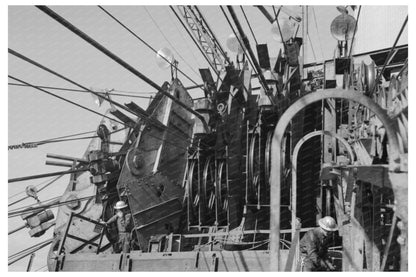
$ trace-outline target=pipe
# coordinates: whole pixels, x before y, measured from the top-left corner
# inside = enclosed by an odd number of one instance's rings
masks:
[[[48,158],[52,158],[57,159],[70,161],[74,162],[73,161],[85,163],[90,163],[86,160],[81,158],[76,158],[62,155],[47,153],[46,157]]]
[[[45,165],[57,166],[66,167],[72,168],[74,166],[71,164],[58,162],[52,161],[47,161],[46,160]]]
[[[35,6],[39,9],[54,19],[68,29],[74,33],[96,48],[119,64],[132,73],[159,91],[165,96],[169,98],[174,102],[183,108],[187,111],[195,115],[203,124],[208,133],[208,125],[202,115],[192,109],[172,95],[170,94],[161,87],[137,70],[103,46],[62,17],[49,8],[45,6]]]
[[[81,168],[83,169],[78,169],[65,171],[55,172],[29,176],[21,177],[16,178],[8,179],[8,183],[18,182],[23,181],[35,179],[44,178],[48,177],[61,175],[66,174],[70,174],[75,173],[88,171],[88,169],[86,168]]]
[[[350,157],[350,162],[352,163],[354,159],[354,153],[351,147],[348,143],[344,138],[338,134],[329,131],[323,130],[319,130],[310,133],[301,138],[297,143],[293,151],[292,158],[292,187],[291,198],[292,220],[292,237],[294,237],[296,230],[296,222],[297,200],[297,160],[299,152],[304,143],[315,136],[322,135],[330,136],[337,139],[340,142],[347,148],[348,153]]]
[[[26,272],[30,272],[34,258],[35,258],[35,253],[32,253],[29,260],[27,267]]]

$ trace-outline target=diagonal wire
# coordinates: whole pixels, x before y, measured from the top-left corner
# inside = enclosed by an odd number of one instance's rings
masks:
[[[216,69],[212,64],[211,62],[205,54],[203,50],[202,50],[200,46],[191,33],[183,22],[178,14],[173,7],[174,6],[170,6],[170,8],[177,18],[178,20],[186,31],[193,41],[195,45],[200,51],[202,55],[206,60],[210,66],[214,71],[215,73]]]
[[[255,41],[256,45],[258,45],[258,43],[254,33],[251,27],[251,25],[249,21],[243,8],[244,7],[240,5],[240,7],[244,16],[245,19],[247,23],[253,37]]]
[[[55,97],[59,99],[69,103],[86,110],[98,115],[102,116],[111,120],[119,123],[123,125],[126,125],[126,123],[124,123],[115,119],[111,118],[106,115],[100,113],[84,106],[74,102],[70,100],[47,91],[43,89],[31,84],[19,79],[14,77],[10,75],[8,75],[8,77],[14,80],[22,83],[32,87],[38,90]]]
[[[109,16],[119,24],[130,33],[135,37],[141,41],[143,43],[150,49],[155,53],[157,54],[157,51],[145,41],[141,38],[129,28],[124,24],[108,11],[101,6],[97,6],[102,10]],[[196,85],[198,85],[197,83],[181,70],[178,67],[177,69],[178,71],[189,80]],[[163,56],[159,56],[161,57],[170,64],[172,65],[172,63],[164,57]]]
[[[23,55],[9,48],[8,51],[13,55],[48,72],[65,80],[81,88],[101,97],[105,99],[109,102],[131,113],[135,114],[134,112],[120,104],[114,101],[109,98],[99,95],[96,93],[79,84],[64,76],[54,71]],[[159,125],[160,121],[152,117],[153,113],[148,117],[144,118],[145,117],[141,117],[144,121],[150,124]],[[177,136],[178,132],[168,127],[166,127],[166,131],[177,137],[181,139],[184,139],[178,135]],[[191,136],[186,135],[188,140],[192,140]],[[125,125],[127,124],[123,123],[121,124]],[[157,111],[155,109],[153,112]],[[163,99],[162,97],[161,100]]]
[[[314,6],[312,6],[312,10],[314,18],[315,26],[317,33],[319,45],[322,59],[323,60],[325,59],[323,51],[322,44],[320,37],[320,33],[318,27],[316,16],[315,10]]]
[[[179,30],[179,27],[175,23],[172,17],[171,13],[168,12],[169,16],[169,18],[172,23],[175,27],[177,31],[181,36],[189,52],[190,52],[194,59],[197,64],[198,64],[199,68],[203,68],[202,67],[199,62],[197,58],[193,52],[190,48],[188,42],[188,40],[184,37],[183,33]]]
[[[48,89],[64,91],[78,92],[85,93],[89,93],[89,92],[85,90],[73,89],[57,87],[48,86],[44,86],[36,85],[36,86],[44,89]],[[112,96],[129,97],[134,98],[151,99],[151,96],[148,96],[132,95],[108,92],[109,95]],[[15,83],[8,83],[8,85],[15,86],[29,87],[27,85]],[[154,94],[154,92],[151,93]]]
[[[192,71],[199,77],[201,76],[189,65],[189,64],[181,55],[176,49],[170,41],[166,36],[162,30],[159,25],[146,7],[147,6],[143,6],[147,14],[148,14],[152,21],[154,23],[158,30],[164,38],[173,49],[178,55]]]
[[[37,192],[39,192],[43,190],[52,184],[59,179],[65,175],[61,175],[54,178],[46,184],[38,189],[37,188]],[[9,204],[8,203],[8,207],[9,207],[18,203],[19,203],[24,200],[29,198],[29,196],[26,196],[24,197]],[[36,187],[36,188],[40,186],[40,184],[34,187]],[[22,191],[21,193],[25,192],[26,191]]]

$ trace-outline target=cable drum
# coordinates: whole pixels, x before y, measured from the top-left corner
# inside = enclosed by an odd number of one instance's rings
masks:
[[[214,194],[215,194],[215,162],[213,156],[210,156],[206,161],[204,166],[203,175],[203,185],[204,199],[205,203],[204,204],[206,208],[211,209],[212,209],[213,205],[212,201],[210,200],[212,199]]]
[[[222,208],[222,210],[225,211],[228,209],[228,186],[226,168],[226,161],[221,161],[219,164],[218,168],[218,172],[216,186],[216,190],[217,208],[219,212]]]
[[[248,168],[249,184],[250,184],[249,191],[250,197],[248,198],[253,198],[254,195],[257,199],[259,198],[260,184],[259,180],[261,172],[260,157],[260,141],[259,134],[257,133],[253,133],[253,134],[250,141],[249,152],[249,164]]]

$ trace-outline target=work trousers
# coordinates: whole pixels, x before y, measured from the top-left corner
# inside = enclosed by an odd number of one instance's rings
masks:
[[[117,244],[119,252],[121,251],[124,253],[129,253],[130,251],[131,234],[126,232],[120,232],[119,234],[119,238]]]

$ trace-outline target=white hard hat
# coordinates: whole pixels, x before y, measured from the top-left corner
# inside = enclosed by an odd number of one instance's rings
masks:
[[[127,206],[127,204],[123,201],[118,201],[114,207],[114,209],[118,210],[121,209],[126,208]]]
[[[319,226],[323,229],[327,231],[334,231],[338,230],[338,227],[335,221],[335,219],[330,216],[325,216],[327,217],[321,218],[318,222]]]

